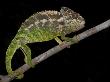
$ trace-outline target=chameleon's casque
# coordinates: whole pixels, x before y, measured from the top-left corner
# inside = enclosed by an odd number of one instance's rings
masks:
[[[70,9],[66,7],[62,7],[60,11],[61,12],[55,11],[50,11],[52,10],[47,11],[43,11],[36,13],[35,14],[31,16],[23,22],[15,37],[12,41],[7,50],[6,55],[6,67],[7,71],[9,74],[10,77],[13,73],[11,66],[11,61],[14,54],[16,50],[20,48],[23,52],[25,56],[25,62],[31,66],[32,66],[31,59],[31,52],[30,48],[25,44],[36,42],[39,42],[48,41],[52,39],[54,39],[59,43],[61,43],[61,40],[57,37],[60,36],[61,36],[61,39],[64,40],[68,41],[72,38],[66,37],[64,36],[67,34],[71,34],[69,33],[74,32],[84,27],[85,22],[84,18],[77,13]],[[21,74],[23,73],[18,73],[18,75]]]

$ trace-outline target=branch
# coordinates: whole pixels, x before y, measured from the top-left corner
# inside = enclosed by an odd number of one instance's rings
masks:
[[[59,52],[65,48],[73,44],[74,44],[76,43],[67,42],[63,42],[63,43],[50,49],[42,54],[38,56],[33,59],[32,60],[33,65],[36,65],[49,57]],[[74,40],[78,42],[81,40],[82,40],[100,31],[109,27],[110,25],[110,19],[92,28],[77,35],[73,37],[73,41]],[[31,67],[29,65],[25,64],[14,71],[17,72],[13,74],[12,77],[7,76],[9,75],[2,76],[4,75],[0,75],[0,82],[9,82],[14,79],[15,79],[17,75],[20,75],[16,73],[20,73],[18,72],[22,73],[21,72],[23,73],[30,69]]]

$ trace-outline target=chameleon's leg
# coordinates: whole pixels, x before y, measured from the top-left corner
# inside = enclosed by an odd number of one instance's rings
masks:
[[[78,41],[75,39],[68,37],[67,38],[64,34],[63,36],[62,34],[61,39],[67,42],[77,43]]]
[[[31,49],[26,45],[21,46],[20,48],[24,54],[25,58],[24,60],[26,64],[27,64],[32,67],[33,67],[32,62],[31,53]]]
[[[63,41],[61,41],[57,36],[55,39],[57,43],[61,44]],[[70,46],[67,46],[67,48],[70,48]]]
[[[57,43],[61,44],[62,42],[57,36],[55,39]]]
[[[20,48],[22,51],[25,57],[24,59],[25,63],[32,67],[33,67],[32,63],[31,54],[31,49],[26,45],[22,45]],[[22,72],[18,75],[20,76],[17,76],[17,79],[19,79],[23,78],[24,74]]]

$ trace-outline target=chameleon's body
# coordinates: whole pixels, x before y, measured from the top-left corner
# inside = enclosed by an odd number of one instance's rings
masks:
[[[32,66],[31,61],[31,52],[30,48],[25,44],[31,43],[38,42],[48,41],[54,39],[59,43],[61,43],[61,40],[57,37],[60,36],[61,36],[62,40],[68,40],[68,41],[72,38],[66,37],[64,36],[69,33],[74,32],[82,28],[83,28],[85,23],[84,18],[77,13],[66,7],[62,7],[60,11],[61,12],[55,11],[45,11],[39,12],[35,14],[30,17],[23,23],[22,24],[15,37],[12,41],[7,50],[6,55],[6,68],[9,75],[10,77],[13,72],[11,66],[11,61],[14,54],[16,50],[20,48],[23,52],[25,56],[25,62],[31,66]]]

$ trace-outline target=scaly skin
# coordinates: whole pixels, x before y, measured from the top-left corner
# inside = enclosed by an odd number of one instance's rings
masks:
[[[69,33],[74,32],[82,28],[83,28],[85,23],[84,18],[77,13],[70,9],[66,7],[62,7],[60,11],[61,12],[55,11],[42,11],[35,14],[30,17],[23,23],[22,24],[15,37],[12,41],[7,50],[6,55],[6,69],[10,77],[13,73],[11,66],[11,61],[15,52],[16,52],[16,50],[20,48],[23,52],[25,56],[25,63],[29,64],[31,67],[33,66],[31,60],[32,60],[31,57],[31,52],[30,48],[25,44],[31,43],[38,42],[48,41],[54,39],[55,39],[59,44],[63,42],[57,37],[60,36],[61,36],[61,39],[65,41],[65,40],[68,41],[72,41],[72,39],[68,37],[65,37],[66,34],[71,34]],[[22,73],[18,73],[18,77],[19,79],[22,75],[23,77]]]

